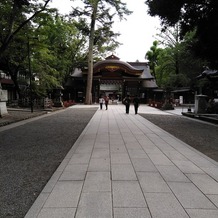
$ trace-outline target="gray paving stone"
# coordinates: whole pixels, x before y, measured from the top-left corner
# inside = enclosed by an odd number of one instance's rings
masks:
[[[211,210],[205,209],[207,210],[199,209],[187,209],[188,215],[189,213],[190,218],[217,218],[218,216],[218,210]]]
[[[218,167],[201,167],[202,171],[203,170],[209,175],[217,181],[218,181]]]
[[[119,128],[121,134],[131,134],[131,130],[125,125],[127,124],[118,124]]]
[[[132,158],[131,160],[133,164],[134,168],[136,172],[153,172],[157,171],[157,169],[153,163],[152,163],[150,159],[146,158]]]
[[[158,127],[154,125],[152,127],[151,125],[152,131],[150,133],[146,133],[146,135],[153,144],[156,144],[153,142],[155,142],[159,139],[163,140],[158,136],[158,133],[157,135],[155,129]]]
[[[133,166],[132,168],[132,164],[113,164],[111,165],[112,171],[112,180],[137,180],[137,179]]]
[[[88,164],[70,164],[68,165],[67,165],[61,176],[59,180],[84,180],[86,175],[86,172],[88,168]]]
[[[92,149],[93,151],[93,146],[80,145],[75,151],[75,153],[91,153]]]
[[[119,143],[117,144],[124,143],[123,140],[122,136],[119,134],[111,134],[110,132],[109,139],[110,144],[116,144]],[[116,129],[116,133],[117,131],[119,129]]]
[[[148,154],[148,155],[152,161],[155,165],[165,165],[169,166],[174,164],[162,153],[158,153],[160,154]]]
[[[109,136],[108,131],[105,131],[104,134],[98,133],[95,140],[95,144],[96,142],[105,143],[109,143]],[[99,127],[99,131],[101,128],[102,127]]]
[[[144,150],[147,154],[152,154],[156,155],[160,154],[161,156],[162,152],[158,147],[157,148],[154,144],[153,146],[148,145],[150,146],[141,145]]]
[[[130,158],[132,159],[133,158],[148,158],[148,155],[145,153],[143,149],[130,149],[132,150],[128,150]]]
[[[70,160],[70,158],[65,158],[61,163],[59,166],[56,171],[58,171],[62,172],[69,162]]]
[[[114,207],[131,207],[136,208],[143,207],[147,207],[146,204],[143,194],[137,181],[112,181],[113,200],[113,203]]]
[[[217,182],[212,178],[206,174],[186,174],[191,181],[205,194],[218,194],[218,182]]]
[[[62,171],[55,171],[54,173],[48,182],[45,186],[42,191],[43,192],[45,193],[46,192],[50,193],[54,187],[60,177],[62,173]]]
[[[61,181],[56,184],[53,190],[45,203],[45,207],[58,207],[56,208],[63,207],[77,207],[77,206],[83,183],[82,181]]]
[[[162,136],[160,137],[164,140],[170,145],[177,150],[181,149],[183,147],[184,143],[180,140],[179,140],[171,135],[167,134],[169,135]]]
[[[127,153],[111,153],[111,164],[130,164],[131,162],[129,157]]]
[[[88,171],[94,171],[101,172],[110,171],[110,159],[108,158],[91,158],[90,163],[88,169]]]
[[[173,160],[178,161],[186,161],[187,159],[186,157],[177,151],[175,150],[162,150],[165,155],[172,161],[175,161]]]
[[[115,144],[114,146],[114,144],[110,146],[110,152],[113,153],[127,153],[127,149],[126,149],[125,145],[123,145]]]
[[[161,175],[157,172],[137,172],[137,174],[141,187],[144,193],[145,192],[159,192],[157,193],[166,192],[171,192],[167,184],[163,179]]]
[[[109,158],[109,149],[105,148],[94,148],[94,149],[92,153],[92,158]]]
[[[109,130],[107,125],[108,123],[106,119],[104,124],[103,126],[101,122],[98,129],[98,135],[104,135],[109,132]]]
[[[97,192],[101,191],[108,192],[106,191],[110,192],[111,191],[111,187],[110,172],[88,172],[86,176],[86,177],[82,192]]]
[[[88,164],[90,159],[91,153],[75,153],[72,157],[69,162],[69,164]]]
[[[202,156],[194,154],[196,155],[192,156],[190,157],[192,158],[190,158],[192,162],[196,164],[197,166],[202,167],[218,167],[214,164],[212,164],[214,163],[210,161],[206,158]]]
[[[149,147],[147,148],[155,146],[155,145],[148,137],[144,135],[144,138],[136,140],[140,143],[140,145],[144,147]]]
[[[101,142],[95,142],[94,148],[104,148],[109,149],[109,143]]]
[[[190,161],[188,160],[172,160],[179,169],[184,173],[204,173],[201,169]]]
[[[98,127],[97,129],[98,122],[94,122],[93,120],[93,124],[92,128],[88,128],[86,132],[86,136],[90,136],[88,137],[92,136],[92,137],[96,135],[98,132]]]
[[[192,157],[198,155],[197,153],[196,155],[196,150],[195,150],[190,147],[186,146],[186,144],[182,143],[178,143],[178,147],[177,145],[176,150],[177,150],[182,154],[189,159],[192,159]]]
[[[132,143],[137,142],[137,141],[132,133],[126,132],[128,133],[122,133],[122,136],[125,143]]]
[[[144,140],[145,138],[145,136],[143,132],[139,130],[134,134],[134,135],[138,142],[138,140]]]
[[[154,144],[162,151],[165,152],[169,151],[168,152],[172,151],[170,152],[176,151],[174,150],[176,149],[171,146],[166,142],[159,142],[157,143]]]
[[[157,168],[160,173],[167,182],[190,182],[190,180],[175,166],[157,166]]]
[[[91,192],[89,193],[82,193],[78,208],[76,215],[76,218],[112,218],[112,204],[111,193],[109,192]]]
[[[127,149],[130,150],[134,149],[132,150],[138,150],[142,149],[141,145],[136,141],[132,141],[134,142],[131,141],[130,142],[126,142],[125,144]]]
[[[150,138],[150,139],[160,150],[165,151],[174,151],[175,149],[166,142],[159,137],[155,138]]]
[[[81,140],[78,145],[78,147],[93,147],[95,142],[95,138],[91,136],[87,136],[85,135]]]
[[[77,208],[43,208],[37,218],[70,218],[74,217],[76,209]]]
[[[213,203],[214,204],[217,206],[218,209],[218,195],[207,195],[207,196]]]
[[[148,209],[146,208],[114,208],[114,218],[151,218],[151,216]]]
[[[152,217],[159,218],[189,218],[189,216],[188,216],[183,208],[172,193],[146,193],[146,199],[147,203],[152,215]]]
[[[184,208],[203,209],[214,209],[216,208],[202,192],[192,183],[182,183],[178,182],[174,183],[170,182],[168,183],[173,192],[176,196],[177,198],[183,206]]]

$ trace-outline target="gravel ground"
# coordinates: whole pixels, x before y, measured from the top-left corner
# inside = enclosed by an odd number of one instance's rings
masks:
[[[8,111],[8,115],[6,115],[1,118],[0,119],[0,127],[3,126],[16,122],[27,119],[39,116],[47,113],[46,111],[42,111],[40,110],[36,111],[36,110],[31,113],[31,112],[27,110],[17,109],[11,109],[9,110]]]
[[[168,115],[140,114],[140,115],[161,128],[193,147],[206,155],[211,158],[218,162],[218,125],[204,122],[199,122],[199,121],[182,116],[174,115]]]
[[[24,125],[0,132],[0,170],[1,174],[0,179],[0,218],[23,218],[45,185],[77,139],[98,108],[78,109],[74,109],[67,109],[65,110]],[[13,121],[11,113],[10,121]]]

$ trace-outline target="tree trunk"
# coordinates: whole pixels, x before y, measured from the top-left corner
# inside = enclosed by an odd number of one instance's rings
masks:
[[[20,88],[17,80],[18,70],[16,70],[16,72],[11,73],[13,72],[9,72],[9,76],[10,75],[12,80],[14,84],[15,90],[18,95],[19,100],[21,97]]]
[[[97,1],[93,4],[93,10],[91,18],[91,26],[90,30],[89,45],[88,63],[88,71],[87,80],[86,93],[85,104],[92,104],[92,92],[93,74],[93,49],[94,41],[95,25],[97,12],[98,4],[99,0],[95,0]]]

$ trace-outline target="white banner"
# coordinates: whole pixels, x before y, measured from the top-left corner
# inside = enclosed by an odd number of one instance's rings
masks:
[[[100,86],[100,90],[103,91],[112,91],[119,90],[120,85],[118,84],[101,84]]]

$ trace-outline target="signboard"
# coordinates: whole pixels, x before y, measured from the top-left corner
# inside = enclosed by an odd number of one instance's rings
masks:
[[[104,68],[110,71],[113,72],[119,69],[121,67],[117,66],[113,66],[109,65],[110,66],[107,66]]]
[[[118,84],[101,84],[100,86],[100,90],[107,91],[112,91],[119,90],[120,85]]]

